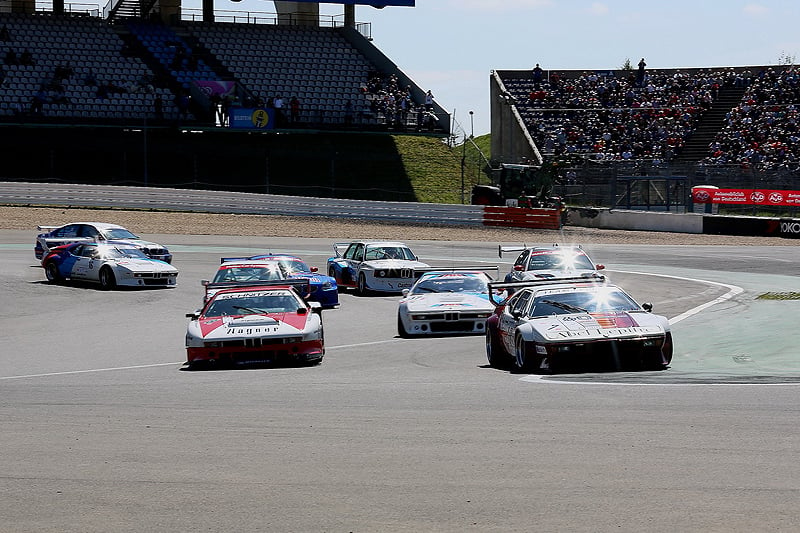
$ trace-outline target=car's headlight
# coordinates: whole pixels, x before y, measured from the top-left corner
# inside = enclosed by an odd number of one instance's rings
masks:
[[[329,281],[327,281],[321,284],[321,286],[322,290],[330,290],[333,286],[331,282]]]

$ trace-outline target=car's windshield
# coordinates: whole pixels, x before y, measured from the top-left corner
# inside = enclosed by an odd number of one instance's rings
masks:
[[[288,291],[282,290],[280,291],[262,291],[254,293],[236,294],[217,294],[208,307],[203,316],[207,317],[214,317],[236,315],[269,314],[295,312],[304,305]]]
[[[593,271],[594,267],[588,257],[582,254],[566,253],[562,252],[554,253],[537,253],[533,252],[529,258],[527,270],[553,270],[576,269],[589,269]]]
[[[233,265],[223,265],[217,272],[213,281],[214,283],[229,282],[266,281],[283,279],[280,270],[276,265],[271,264],[269,265],[243,265],[239,266]]]
[[[105,247],[100,250],[103,257],[106,258],[131,258],[148,259],[148,256],[135,247]]]
[[[442,275],[440,276],[428,276],[424,277],[417,282],[411,290],[411,294],[441,293],[450,292],[473,292],[488,293],[486,281],[478,276],[468,276]]]
[[[279,263],[281,267],[287,275],[297,273],[306,272],[310,272],[309,266],[304,262],[298,259],[280,259]]]
[[[128,230],[123,228],[110,228],[102,231],[102,235],[108,240],[119,239],[138,239],[140,238]]]
[[[380,246],[368,246],[365,255],[365,260],[397,259],[408,260],[415,260],[414,256],[410,249],[404,246],[388,246],[382,245]]]
[[[531,317],[585,312],[592,313],[640,310],[638,304],[625,294],[617,289],[601,288],[596,290],[586,291],[572,291],[560,293],[552,293],[539,295],[535,298],[529,314]]]

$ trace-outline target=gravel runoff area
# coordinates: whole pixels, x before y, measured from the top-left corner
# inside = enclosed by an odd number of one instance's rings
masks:
[[[87,221],[117,223],[139,234],[175,234],[318,238],[327,238],[339,240],[364,239],[452,241],[477,241],[511,243],[548,243],[690,245],[731,245],[794,246],[793,240],[776,237],[755,237],[689,234],[664,232],[597,229],[566,225],[560,230],[540,230],[516,228],[494,228],[478,226],[445,226],[425,224],[401,224],[361,220],[320,217],[304,217],[125,210],[113,209],[47,208],[20,206],[0,206],[0,230],[28,230],[35,234],[37,225],[60,225],[72,222]]]

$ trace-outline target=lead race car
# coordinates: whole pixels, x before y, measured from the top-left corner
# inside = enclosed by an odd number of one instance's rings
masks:
[[[410,289],[403,290],[403,299],[399,302],[397,322],[398,336],[405,338],[423,335],[466,334],[484,334],[486,320],[496,308],[490,301],[488,285],[493,279],[486,271],[500,272],[497,267],[462,267],[453,270],[431,270],[423,273]]]
[[[487,319],[486,338],[486,353],[490,366],[502,368],[512,364],[520,372],[553,372],[571,369],[616,370],[664,370],[669,366],[674,352],[670,324],[666,317],[653,314],[651,304],[640,305],[620,287],[609,284],[601,275],[594,276],[520,282],[489,283],[490,290],[514,289],[513,295],[502,301],[489,294],[497,310]]]
[[[186,334],[187,365],[192,369],[238,365],[289,363],[313,365],[321,362],[325,353],[321,306],[318,302],[308,302],[300,296],[308,293],[308,280],[278,280],[223,284],[222,288],[209,283],[205,289],[214,292],[201,309],[185,316],[190,319]]]
[[[172,255],[165,246],[144,240],[120,225],[100,222],[78,222],[59,226],[38,226],[40,233],[36,236],[34,251],[36,258],[40,260],[54,247],[72,243],[87,242],[100,242],[113,241],[119,244],[128,244],[137,248],[148,257],[171,263]]]
[[[168,263],[147,257],[139,248],[123,242],[108,241],[102,244],[92,242],[67,244],[53,248],[44,256],[41,263],[48,281],[52,283],[59,283],[69,280],[99,283],[102,288],[109,289],[119,286],[136,287],[175,287],[179,270]]]
[[[370,292],[399,293],[404,289],[411,289],[419,270],[429,268],[428,264],[421,262],[405,243],[390,241],[355,241],[348,243],[335,243],[333,247],[336,255],[328,259],[328,274],[336,280],[339,287],[355,288],[359,295],[364,295]]]

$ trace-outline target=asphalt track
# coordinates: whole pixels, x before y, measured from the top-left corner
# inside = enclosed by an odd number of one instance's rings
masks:
[[[0,231],[0,346],[0,531],[729,531],[797,530],[800,482],[798,306],[797,299],[759,300],[759,294],[798,292],[798,247],[585,246],[594,259],[608,266],[610,278],[672,320],[676,349],[672,367],[664,372],[579,374],[549,377],[519,375],[486,367],[482,337],[403,339],[396,338],[396,296],[359,297],[343,293],[341,309],[325,312],[327,353],[323,364],[310,368],[270,368],[209,372],[183,372],[185,315],[200,305],[200,280],[212,276],[221,256],[269,251],[294,251],[321,267],[330,254],[331,240],[146,235],[171,246],[180,274],[177,289],[104,292],[91,287],[47,285],[33,257],[31,232]],[[497,243],[411,242],[416,252],[432,265],[457,265],[464,260],[508,267],[496,257]]]

